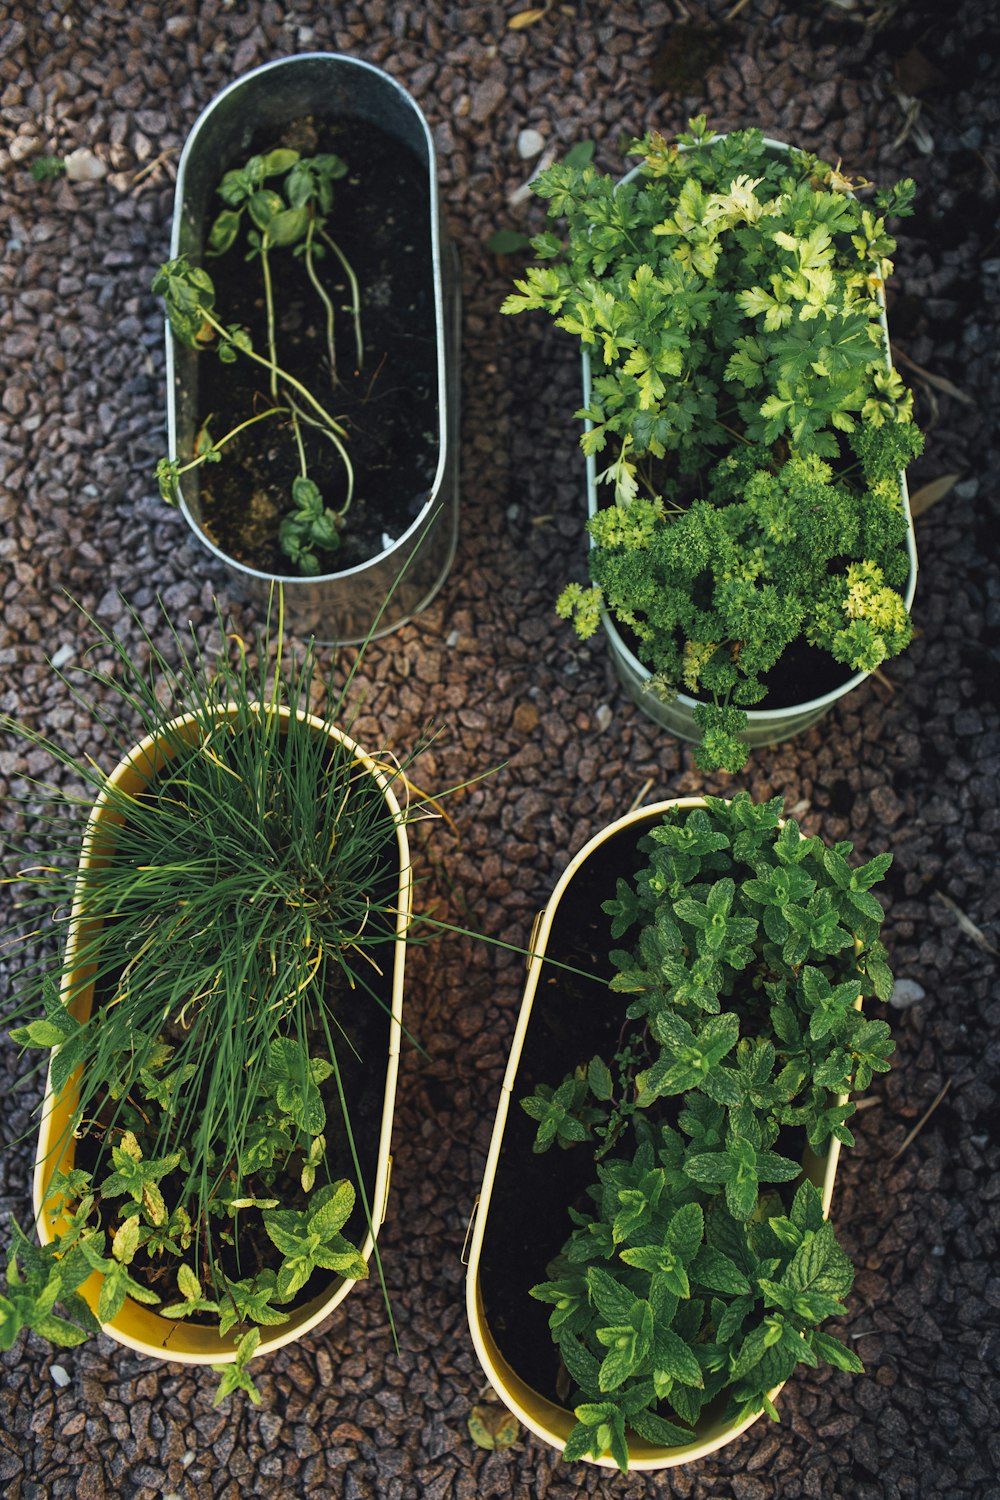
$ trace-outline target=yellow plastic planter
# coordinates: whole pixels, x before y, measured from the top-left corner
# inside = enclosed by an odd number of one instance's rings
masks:
[[[554,1448],[561,1450],[577,1420],[572,1411],[543,1396],[522,1378],[501,1350],[487,1320],[480,1283],[480,1267],[492,1196],[512,1099],[525,1091],[517,1083],[518,1069],[532,1017],[532,1008],[553,923],[563,899],[572,901],[571,884],[589,858],[610,839],[628,830],[637,842],[670,808],[705,806],[702,798],[671,799],[636,810],[608,825],[578,852],[559,880],[532,933],[527,980],[503,1083],[469,1244],[466,1290],[468,1318],[477,1355],[494,1391],[521,1423]],[[696,1430],[696,1441],[680,1447],[657,1447],[630,1433],[629,1438],[629,1470],[658,1470],[702,1459],[742,1434],[757,1418],[729,1423],[707,1411]],[[802,1171],[821,1191],[824,1213],[829,1214],[840,1151],[840,1141],[833,1141],[825,1158],[807,1152]],[[610,1453],[597,1460],[581,1460],[617,1470]],[[544,1264],[532,1269],[532,1280],[544,1280]],[[779,1387],[770,1393],[773,1400]]]
[[[372,1255],[374,1236],[385,1217],[391,1168],[391,1135],[400,1046],[406,933],[410,921],[412,880],[404,816],[383,770],[349,737],[314,715],[299,714],[317,733],[343,745],[377,783],[394,820],[399,868],[388,1052],[385,1069],[382,1114],[374,1184],[368,1184],[374,1233],[370,1229],[360,1250],[366,1260]],[[122,822],[121,814],[107,805],[109,787],[131,795],[141,792],[184,740],[195,741],[201,732],[201,721],[188,714],[169,723],[160,736],[147,736],[118,763],[95,802],[85,830],[79,868],[114,857],[114,828]],[[235,1329],[221,1339],[216,1329],[161,1317],[154,1310],[128,1299],[115,1319],[101,1327],[109,1336],[144,1355],[189,1364],[233,1362],[241,1332]],[[79,1094],[78,1074],[57,1097],[52,1090],[50,1070],[37,1146],[33,1189],[36,1226],[41,1243],[50,1243],[60,1230],[61,1206],[57,1200],[46,1202],[47,1188],[56,1170],[68,1171],[73,1165],[76,1144],[68,1129]],[[356,1283],[339,1277],[329,1290],[297,1308],[274,1331],[262,1330],[257,1354],[267,1354],[309,1333],[337,1307]],[[74,973],[72,960],[88,932],[79,879],[70,916],[63,996],[72,995],[72,1011],[81,1022],[89,1014],[93,1000],[93,976]],[[102,1280],[96,1271],[79,1289],[96,1315]],[[282,707],[278,713],[286,720],[290,712]],[[237,709],[219,711],[233,718]]]

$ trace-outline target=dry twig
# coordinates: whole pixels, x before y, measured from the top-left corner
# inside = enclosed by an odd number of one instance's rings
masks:
[[[952,1085],[952,1078],[949,1077],[923,1115],[907,1135],[897,1151],[888,1159],[890,1164],[894,1163],[905,1151],[925,1125],[944,1098]]]
[[[893,363],[901,363],[914,372],[925,383],[971,407],[977,407],[975,399],[957,387],[947,378],[936,375],[919,364],[900,349],[897,345],[893,344],[891,350]]]
[[[937,889],[934,893],[938,898],[955,916],[960,929],[980,947],[993,956],[1000,956],[1000,951],[990,942],[982,931],[954,901],[954,900]]]

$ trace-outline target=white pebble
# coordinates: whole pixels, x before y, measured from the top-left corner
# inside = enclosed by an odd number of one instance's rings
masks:
[[[922,986],[916,981],[904,978],[897,978],[890,997],[890,1004],[894,1007],[900,1009],[907,1009],[921,1002],[925,997],[926,992]]]
[[[610,727],[613,717],[613,712],[609,705],[605,704],[600,704],[596,710],[595,716],[598,729],[600,732],[604,732]]]
[[[60,1387],[65,1387],[69,1385],[71,1381],[71,1377],[64,1367],[54,1363],[50,1368],[50,1375],[55,1384]]]
[[[517,141],[517,149],[519,157],[523,160],[529,160],[539,155],[544,146],[544,138],[538,130],[527,128],[520,131]]]
[[[64,666],[74,656],[74,647],[68,643],[64,643],[55,651],[50,659],[50,663],[53,668],[58,670]]]
[[[108,166],[87,148],[80,147],[65,157],[66,179],[75,182],[88,182],[101,180],[107,176]]]

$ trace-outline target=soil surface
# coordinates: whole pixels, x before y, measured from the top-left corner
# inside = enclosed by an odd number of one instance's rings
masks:
[[[0,1359],[0,1493],[12,1500],[300,1500],[452,1500],[682,1497],[690,1500],[984,1500],[1000,1497],[1000,894],[1000,588],[996,350],[999,343],[997,0],[840,0],[571,0],[512,30],[522,0],[166,1],[8,1],[0,22],[0,560],[0,705],[77,755],[112,762],[106,737],[50,665],[80,667],[92,638],[68,595],[143,654],[121,593],[163,642],[158,594],[176,625],[209,646],[222,619],[249,639],[257,622],[157,492],[152,470],[166,443],[162,311],[148,284],[168,252],[174,171],[187,130],[218,89],[252,66],[295,51],[344,50],[383,66],[415,94],[435,133],[444,213],[463,262],[462,531],[456,563],[435,603],[412,623],[370,648],[352,684],[353,732],[365,747],[404,756],[430,722],[439,732],[411,773],[428,792],[463,784],[444,820],[412,829],[417,906],[522,948],[562,868],[584,840],[635,801],[745,786],[758,798],[780,793],[808,833],[853,841],[857,860],[891,848],[886,933],[895,970],[896,1067],[873,1085],[840,1168],[833,1215],[859,1270],[842,1331],[866,1364],[865,1376],[802,1370],[780,1395],[781,1424],[761,1420],[732,1446],[693,1466],[627,1478],[564,1462],[526,1432],[501,1453],[476,1448],[466,1426],[473,1405],[491,1404],[466,1326],[462,1245],[479,1185],[523,981],[523,959],[506,948],[444,936],[410,953],[400,1076],[390,1210],[380,1238],[400,1349],[395,1350],[376,1279],[355,1289],[322,1329],[259,1365],[260,1407],[239,1395],[216,1409],[213,1372],[150,1361],[105,1339],[58,1351],[23,1333]],[[755,124],[881,182],[914,177],[918,212],[901,225],[888,315],[900,370],[913,382],[928,449],[909,477],[916,496],[943,495],[916,520],[920,560],[913,645],[797,741],[755,753],[741,777],[701,776],[688,746],[666,737],[620,693],[601,638],[582,644],[552,610],[560,587],[586,573],[579,361],[572,340],[543,317],[501,318],[498,308],[522,262],[486,249],[495,228],[541,229],[544,206],[521,191],[539,157],[591,138],[602,170],[621,172],[620,144],[649,127],[674,132],[701,110],[722,130]],[[27,1221],[39,1076],[4,1042],[0,1212]],[[0,794],[34,775],[69,781],[45,754],[5,737],[0,752]],[[31,161],[75,152],[107,174],[89,182],[33,179]],[[340,682],[357,655],[350,649],[333,662]]]

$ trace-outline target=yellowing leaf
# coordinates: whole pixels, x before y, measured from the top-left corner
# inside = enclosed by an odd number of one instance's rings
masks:
[[[520,1424],[512,1414],[501,1407],[478,1405],[471,1410],[468,1420],[468,1430],[474,1444],[488,1451],[502,1451],[510,1447],[517,1441],[520,1434]]]
[[[962,477],[961,473],[948,473],[920,487],[910,498],[910,513],[914,518],[924,513],[952,490]]]
[[[544,18],[548,11],[549,5],[542,7],[532,8],[519,12],[508,20],[508,29],[518,30],[526,28]]]

